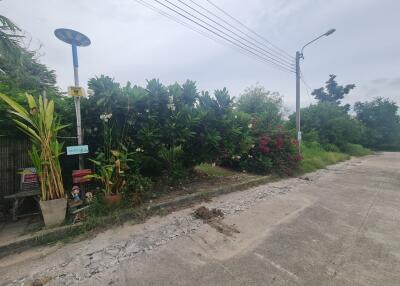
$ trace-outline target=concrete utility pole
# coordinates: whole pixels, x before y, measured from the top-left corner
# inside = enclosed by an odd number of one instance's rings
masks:
[[[300,65],[300,59],[304,59],[304,56],[303,51],[305,47],[323,37],[324,36],[328,36],[332,34],[337,30],[335,29],[330,29],[330,30],[309,42],[303,46],[300,52],[298,50],[296,53],[296,58],[295,56],[296,64],[296,127],[299,150],[299,154],[301,151],[301,142],[302,138],[301,127],[300,104],[300,82],[301,78]]]
[[[54,33],[56,37],[62,41],[67,43],[71,45],[72,49],[73,66],[74,74],[74,86],[79,87],[78,63],[77,46],[85,47],[91,44],[90,39],[86,36],[79,32],[69,29],[60,28],[62,29],[56,29]],[[81,107],[80,109],[81,96],[74,96],[74,100],[76,116],[77,133],[77,137],[78,145],[83,145],[83,140],[81,122]],[[79,168],[80,170],[84,169],[84,164],[83,155],[79,153]]]
[[[300,123],[301,125],[300,114],[300,81],[301,77],[300,72],[300,60],[301,54],[297,50],[296,55],[296,127],[298,144],[299,148],[299,153],[301,150],[301,128]]]

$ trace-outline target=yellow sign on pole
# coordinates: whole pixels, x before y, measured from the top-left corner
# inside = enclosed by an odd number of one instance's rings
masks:
[[[69,88],[68,86],[68,95],[70,96],[77,97],[81,97],[85,96],[85,92],[83,88],[81,87],[70,86]]]

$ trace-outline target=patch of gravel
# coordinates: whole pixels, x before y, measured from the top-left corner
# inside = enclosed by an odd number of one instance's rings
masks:
[[[93,238],[87,241],[81,242],[82,246],[80,250],[86,246],[91,245],[89,249],[79,252],[75,248],[74,252],[69,254],[61,263],[47,267],[42,265],[40,272],[30,274],[15,280],[12,283],[0,285],[31,285],[35,279],[40,279],[44,277],[52,277],[47,285],[76,285],[90,278],[95,278],[113,270],[126,260],[134,260],[141,256],[150,254],[160,247],[177,238],[190,235],[197,231],[204,223],[202,220],[194,218],[194,216],[186,210],[182,210],[161,218],[162,223],[157,228],[130,235],[129,237],[121,240],[108,241],[106,245],[96,245]],[[215,201],[203,204],[209,208],[215,208],[221,210],[225,216],[230,215],[237,215],[259,202],[269,199],[274,196],[286,194],[292,190],[298,185],[310,184],[315,181],[327,172],[338,171],[351,167],[345,162],[328,168],[330,170],[320,170],[307,175],[308,179],[300,178],[292,178],[260,186],[244,191],[229,194],[216,198]]]

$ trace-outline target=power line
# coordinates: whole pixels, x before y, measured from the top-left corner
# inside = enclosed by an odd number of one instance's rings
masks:
[[[210,0],[206,0],[206,1],[218,10],[224,14],[228,17],[236,22],[244,28],[258,37],[273,47],[283,55],[285,55],[291,59],[293,60],[295,58],[288,53],[282,49],[278,47],[261,35],[248,27],[243,23],[215,4],[211,1]]]
[[[265,42],[263,43],[258,40],[244,32],[240,29],[234,25],[230,23],[223,18],[208,9],[192,0],[188,0],[197,6],[198,7],[211,14],[215,17],[231,27],[232,28],[241,33],[247,37],[269,49],[270,49],[275,53],[277,53],[293,62],[296,59],[292,56],[291,56],[285,52],[282,52],[280,48],[275,47],[272,43],[260,36],[257,37],[261,38],[261,40]],[[244,24],[240,23],[242,27],[243,25],[249,32],[250,30],[252,34],[256,33],[249,28],[244,25]],[[271,46],[276,49],[275,50],[271,49]],[[235,21],[239,22],[239,21],[235,19]],[[230,16],[229,14],[230,18],[234,18]],[[267,43],[268,45],[264,44]]]
[[[269,47],[258,41],[245,33],[238,29],[234,26],[227,22],[222,18],[215,14],[211,11],[191,0],[189,0],[197,6],[200,7],[204,10],[205,10],[210,14],[227,24],[231,27],[238,31],[246,37],[251,39],[252,41],[249,40],[245,38],[239,34],[235,32],[218,22],[203,13],[195,8],[187,4],[184,1],[180,0],[176,0],[212,22],[233,34],[241,39],[254,46],[273,57],[279,58],[278,59],[282,62],[284,62],[292,66],[294,65],[294,62],[291,58],[290,62],[287,58],[283,58],[279,55],[273,53],[275,52]],[[267,50],[259,45],[260,44],[268,49],[269,50]]]
[[[312,99],[310,93],[311,91],[312,93],[312,88],[310,86],[306,81],[304,77],[304,75],[301,69],[300,71],[300,78],[301,80],[304,84],[306,88],[306,91],[310,101],[310,103],[312,103]]]
[[[273,65],[286,69],[289,71],[293,72],[292,67],[288,66],[283,63],[276,63],[270,60],[268,56],[259,52],[258,53],[249,49],[254,49],[246,44],[233,38],[229,35],[219,29],[214,27],[206,22],[205,22],[192,14],[170,2],[169,0],[164,0],[167,2],[195,18],[201,21],[207,25],[221,32],[229,37],[233,39],[232,40],[220,34],[198,22],[165,4],[157,0],[152,0],[154,1],[184,18],[192,22],[206,30],[231,43],[246,51],[259,57]],[[241,43],[242,45],[238,44],[237,42]]]
[[[168,0],[164,0],[167,2],[171,5],[187,14],[192,17],[226,36],[224,39],[229,40],[225,38],[227,37],[237,42],[233,44],[235,44],[239,43],[243,46],[248,50],[250,49],[255,50],[256,53],[260,54],[265,57],[267,57],[263,59],[265,59],[269,61],[274,61],[274,63],[283,67],[290,69],[294,68],[288,64],[285,63],[275,59],[259,51],[253,47],[248,45],[237,39],[228,34],[196,16],[184,9],[177,5],[176,5]],[[157,0],[154,0],[154,1],[167,8],[173,11],[183,17],[191,21],[193,21],[198,25],[214,33],[218,34],[219,37],[221,35],[219,34],[214,31],[212,31],[204,26],[205,25],[200,24],[192,19],[189,18],[172,8],[164,4]],[[233,43],[232,41],[229,42]]]
[[[240,48],[228,42],[224,41],[217,37],[212,35],[208,34],[202,30],[199,29],[188,23],[183,21],[172,15],[155,6],[148,3],[143,0],[133,0],[140,4],[166,17],[204,36],[222,45],[227,46],[237,51],[242,54],[250,57],[260,62],[270,64],[272,63],[268,61],[254,53],[250,52],[243,48],[239,46]],[[293,71],[282,67],[273,65],[271,66],[282,71],[286,72],[293,73]]]
[[[306,85],[308,84],[303,80],[305,79],[301,78],[302,82],[305,84],[306,88],[306,92],[308,96],[310,103],[311,104],[312,103],[312,99],[308,88],[310,88]]]
[[[243,54],[249,56],[265,63],[271,64],[271,62],[260,56],[246,49],[241,46],[234,43],[228,39],[226,39],[222,36],[212,31],[210,32],[227,41],[221,41],[220,39],[205,33],[203,31],[193,27],[194,26],[189,24],[167,13],[161,9],[154,6],[142,0],[134,0],[137,2],[147,7],[176,22],[209,38],[223,45],[227,45],[232,48],[233,48]],[[285,72],[293,73],[293,71],[291,70],[272,63],[273,67]],[[210,31],[209,29],[205,28],[206,30]],[[195,23],[195,21],[191,21]]]

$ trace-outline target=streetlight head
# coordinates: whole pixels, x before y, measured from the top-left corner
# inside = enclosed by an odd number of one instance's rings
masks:
[[[89,46],[91,42],[89,38],[83,34],[79,32],[69,29],[62,28],[54,30],[54,33],[57,38],[62,41],[72,45],[75,46],[80,46],[82,47]]]
[[[324,34],[326,36],[328,36],[332,34],[337,30],[335,29],[331,29]]]

